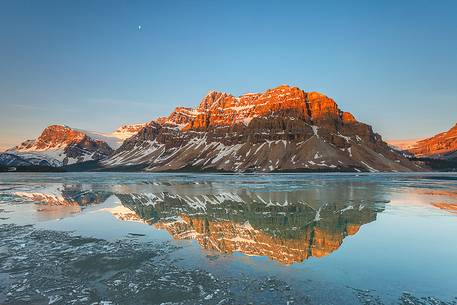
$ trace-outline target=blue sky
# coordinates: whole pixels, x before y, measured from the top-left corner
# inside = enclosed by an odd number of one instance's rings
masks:
[[[282,84],[298,86],[306,91],[320,91],[335,99],[341,109],[352,112],[359,120],[370,124],[386,139],[428,136],[451,127],[457,120],[457,1],[174,1],[36,1],[0,0],[0,148],[9,147],[25,139],[36,137],[48,124],[59,123],[78,128],[108,132],[122,124],[144,122],[168,113],[176,106],[196,106],[207,91],[214,89],[238,95],[242,93],[260,91]]]

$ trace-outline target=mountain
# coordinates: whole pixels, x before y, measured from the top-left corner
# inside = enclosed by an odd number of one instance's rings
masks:
[[[434,136],[419,141],[411,147],[407,149],[407,151],[417,157],[426,157],[438,159],[448,159],[457,158],[457,123],[452,128],[445,132],[440,133]]]
[[[142,123],[144,124],[137,124],[123,125],[116,130],[110,134],[106,134],[109,136],[120,139],[124,140],[133,136],[134,135],[143,128],[146,124],[147,123]]]
[[[8,150],[4,153],[0,154],[0,165],[13,166],[32,165],[48,166],[57,167],[80,162],[105,158],[114,151],[105,141],[95,139],[87,135],[85,132],[61,125],[51,125],[44,129],[40,136],[34,140],[28,140],[17,146]]]
[[[371,126],[357,121],[351,113],[340,110],[334,100],[318,92],[306,92],[296,87],[284,85],[261,93],[251,93],[236,97],[226,93],[211,91],[196,108],[177,107],[168,117],[161,117],[146,124],[133,136],[125,140],[121,147],[100,164],[107,168],[133,168],[151,171],[182,170],[242,172],[301,171],[406,171],[416,170],[419,168],[398,152],[392,149],[382,140],[381,136],[373,132]]]
[[[31,157],[27,159],[21,157],[13,154],[7,153],[0,153],[0,165],[5,166],[33,166],[35,165],[48,166],[48,162],[40,158],[35,158]]]
[[[392,147],[398,150],[400,150],[405,151],[414,147],[419,141],[423,140],[423,138],[418,138],[414,139],[396,140],[386,140],[387,143]]]
[[[77,164],[87,161],[97,161],[105,158],[122,145],[123,141],[138,132],[146,124],[134,124],[130,125],[124,125],[120,127],[112,133],[103,133],[72,128],[62,125],[49,125],[36,140],[28,140],[13,148],[9,149],[5,152],[0,154],[0,166],[18,167],[34,167],[38,166],[51,167],[59,167]]]
[[[107,143],[111,148],[116,149],[120,147],[123,144],[124,140],[132,136],[138,132],[142,128],[147,124],[132,124],[128,125],[123,125],[117,129],[113,132],[109,133],[103,133],[92,131],[83,130],[75,129],[84,133],[91,138],[95,140],[99,140]]]
[[[425,139],[423,139],[402,147],[397,145],[398,149],[403,150],[406,155],[417,164],[424,168],[429,168],[438,171],[457,171],[457,124],[447,131]],[[395,141],[390,141],[389,144],[395,147]]]

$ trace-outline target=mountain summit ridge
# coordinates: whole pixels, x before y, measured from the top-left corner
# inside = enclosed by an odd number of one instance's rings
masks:
[[[419,141],[415,143],[415,145],[405,150],[417,157],[427,157],[441,159],[457,158],[457,123],[448,130],[444,132],[439,133],[433,136]]]
[[[102,161],[103,167],[112,168],[136,167],[149,171],[191,170],[239,172],[254,171],[264,172],[281,171],[404,171],[418,170],[417,166],[383,142],[381,136],[373,132],[371,126],[357,121],[352,114],[341,110],[334,100],[319,92],[306,92],[297,87],[283,85],[263,92],[246,94],[236,97],[230,94],[211,90],[200,102],[196,108],[178,107],[168,116],[156,119],[147,124],[135,135],[124,141],[123,145],[108,158]]]
[[[31,165],[42,165],[56,167],[87,161],[104,159],[114,151],[106,142],[91,137],[83,131],[71,128],[65,125],[50,125],[44,129],[40,136],[34,140],[27,140],[19,145],[7,150],[5,153],[12,154],[32,163]],[[36,159],[41,161],[36,164]]]
[[[246,124],[250,122],[245,120],[256,117],[265,116],[268,112],[292,109],[295,109],[301,118],[321,119],[324,114],[332,114],[336,116],[340,116],[343,120],[350,122],[355,120],[354,116],[350,113],[341,111],[334,100],[319,92],[305,92],[297,87],[291,87],[287,85],[283,85],[269,90],[262,93],[250,93],[241,95],[237,97],[224,92],[215,91],[211,91],[204,97],[196,108],[178,107],[167,117],[158,118],[156,121],[161,124],[165,123],[179,125],[185,130],[194,129],[199,129],[212,126],[231,125],[241,122]],[[186,127],[181,125],[186,123]]]
[[[97,161],[106,158],[111,154],[120,146],[125,139],[130,137],[145,125],[142,124],[123,125],[113,132],[109,134],[89,131],[70,127],[66,125],[58,124],[54,124],[46,127],[36,139],[27,140],[16,146],[0,153],[0,166],[35,166],[58,167],[90,161]]]
[[[0,164],[9,166],[29,162],[33,165],[41,165],[58,167],[90,161],[97,161],[97,165],[90,164],[91,170],[202,171],[243,172],[304,171],[414,171],[422,168],[411,162],[401,153],[387,145],[371,126],[360,122],[349,112],[341,110],[334,100],[320,92],[306,92],[297,87],[282,85],[262,92],[244,94],[239,96],[217,91],[209,91],[195,107],[176,107],[168,116],[160,117],[144,124],[124,125],[109,134],[87,131],[62,125],[49,125],[37,139],[27,141],[7,151],[0,159]]]

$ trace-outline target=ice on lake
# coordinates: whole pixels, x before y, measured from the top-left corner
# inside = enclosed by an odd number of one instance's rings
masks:
[[[279,174],[259,175],[107,173],[71,173],[31,174],[7,173],[0,176],[0,304],[249,304],[456,304],[457,252],[457,175],[440,173],[404,174]]]

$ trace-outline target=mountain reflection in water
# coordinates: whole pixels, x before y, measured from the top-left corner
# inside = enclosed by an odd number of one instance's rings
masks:
[[[47,216],[64,217],[78,212],[87,205],[102,203],[114,194],[120,201],[122,206],[104,209],[120,220],[144,222],[158,229],[164,229],[175,239],[195,239],[202,248],[223,253],[241,252],[247,255],[264,256],[285,264],[300,262],[311,257],[320,257],[328,255],[339,248],[346,236],[356,234],[362,225],[376,220],[377,213],[383,210],[386,202],[376,184],[336,183],[329,188],[313,187],[288,191],[277,191],[242,189],[235,191],[223,191],[211,183],[195,184],[176,184],[163,182],[143,187],[123,185],[100,190],[87,184],[63,184],[58,187],[49,187],[36,192],[16,192],[15,195],[27,200],[46,204],[38,206]],[[58,213],[54,206],[72,207],[72,211]]]
[[[28,201],[43,203],[48,205],[63,206],[85,206],[93,204],[98,204],[104,202],[112,193],[108,191],[97,191],[92,188],[91,185],[75,184],[63,184],[56,187],[48,186],[35,192],[33,191],[20,191],[13,193],[16,195]]]
[[[385,201],[379,200],[375,185],[368,188],[358,188],[354,186],[343,185],[324,192],[318,189],[297,190],[286,192],[255,192],[243,190],[237,193],[202,194],[196,195],[193,189],[188,189],[184,192],[178,192],[170,186],[167,191],[156,193],[116,194],[123,205],[137,214],[140,219],[160,229],[166,229],[174,239],[196,239],[202,248],[214,250],[224,253],[240,252],[248,255],[265,256],[282,263],[289,264],[302,261],[310,257],[321,257],[329,254],[338,249],[346,236],[356,234],[362,225],[374,221],[378,212],[383,210]],[[367,191],[373,193],[372,200],[368,200]]]

